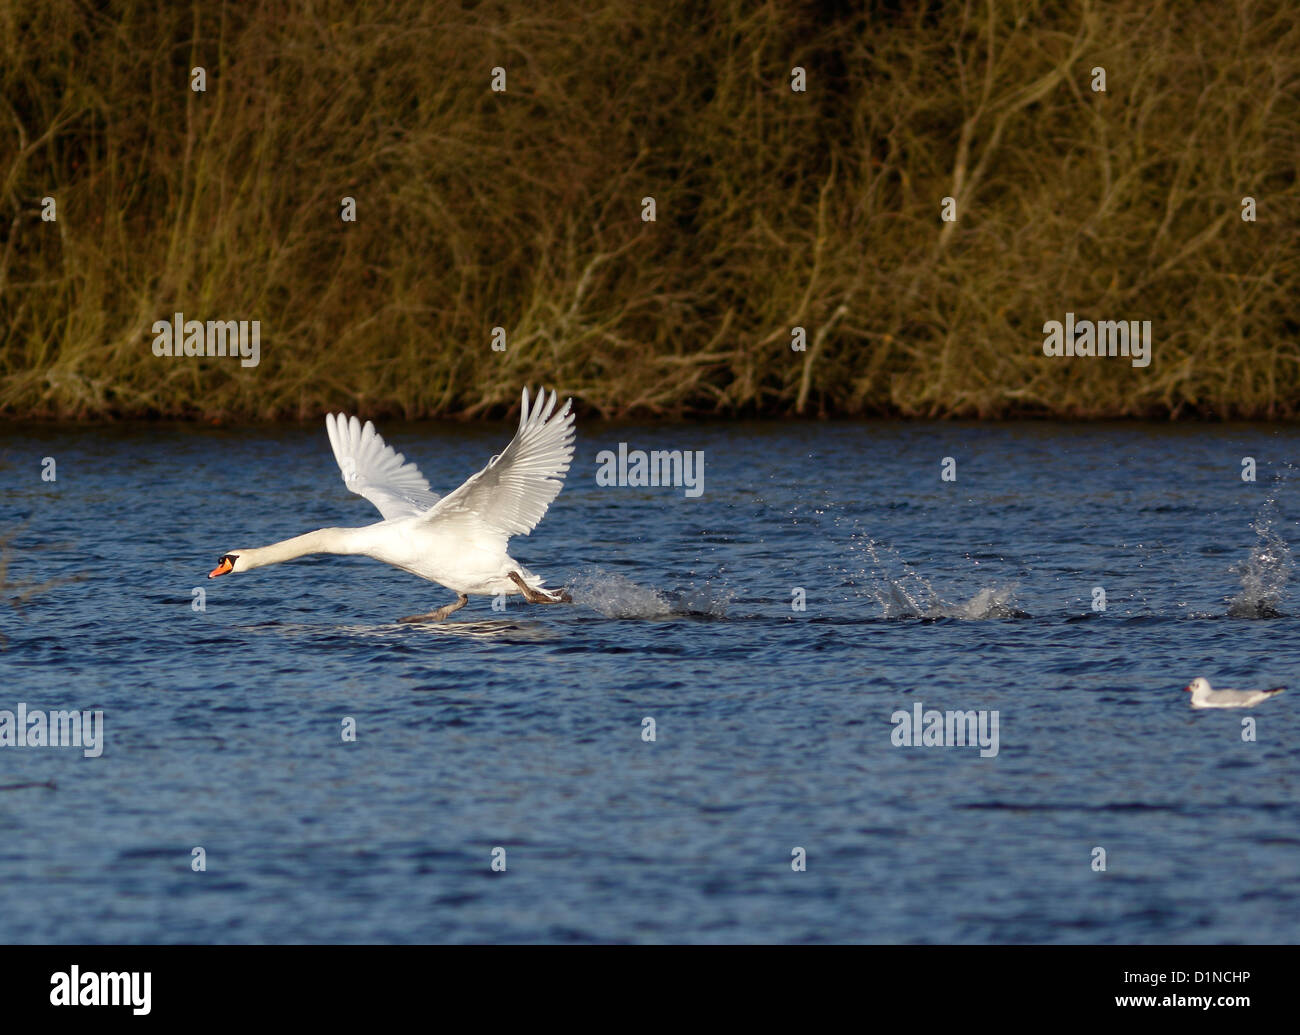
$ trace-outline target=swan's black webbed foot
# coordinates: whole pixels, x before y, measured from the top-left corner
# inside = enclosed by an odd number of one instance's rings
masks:
[[[445,620],[451,614],[467,605],[468,601],[468,595],[460,594],[457,601],[428,613],[408,616],[398,620],[402,623],[431,622],[439,622]]]
[[[563,590],[553,591],[537,590],[530,587],[525,583],[518,572],[513,571],[509,573],[509,577],[519,588],[526,601],[532,604],[543,604],[572,603],[572,596]]]

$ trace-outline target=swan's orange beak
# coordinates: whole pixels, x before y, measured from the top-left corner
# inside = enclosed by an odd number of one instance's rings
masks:
[[[216,568],[208,574],[208,578],[211,579],[230,572],[233,568],[233,564],[229,557],[223,557]]]

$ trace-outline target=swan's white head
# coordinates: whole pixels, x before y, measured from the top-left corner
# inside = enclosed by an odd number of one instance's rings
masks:
[[[1194,698],[1200,698],[1211,692],[1211,685],[1208,680],[1203,677],[1196,677],[1189,685],[1184,688],[1185,691],[1192,693]]]
[[[252,551],[232,551],[221,556],[215,568],[209,573],[208,578],[214,578],[232,572],[241,572],[246,571],[254,565],[249,564],[250,559],[247,555]]]

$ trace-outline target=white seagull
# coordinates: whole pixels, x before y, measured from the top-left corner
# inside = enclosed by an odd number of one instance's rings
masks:
[[[1202,677],[1196,677],[1184,690],[1192,695],[1190,701],[1192,708],[1238,708],[1251,707],[1281,692],[1285,687],[1256,690],[1239,690],[1233,689],[1213,690],[1208,680]]]
[[[340,414],[325,417],[328,435],[346,487],[374,504],[385,520],[359,528],[325,528],[260,548],[238,549],[223,554],[209,579],[319,553],[369,556],[446,587],[458,595],[457,601],[426,614],[407,616],[401,622],[440,621],[467,604],[469,595],[522,594],[530,604],[571,603],[568,593],[542,589],[543,580],[512,559],[506,551],[510,536],[531,533],[561,489],[573,455],[574,433],[570,399],[555,413],[556,393],[541,391],[530,410],[528,388],[523,389],[519,429],[506,449],[449,495],[439,498],[417,467],[385,443],[372,424]]]

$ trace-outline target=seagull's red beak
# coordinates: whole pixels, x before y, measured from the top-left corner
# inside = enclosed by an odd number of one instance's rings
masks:
[[[1183,688],[1185,693],[1186,692],[1192,692],[1192,686],[1189,684]]]
[[[230,572],[233,568],[233,564],[228,557],[223,557],[216,568],[208,574],[208,578],[211,579]]]

